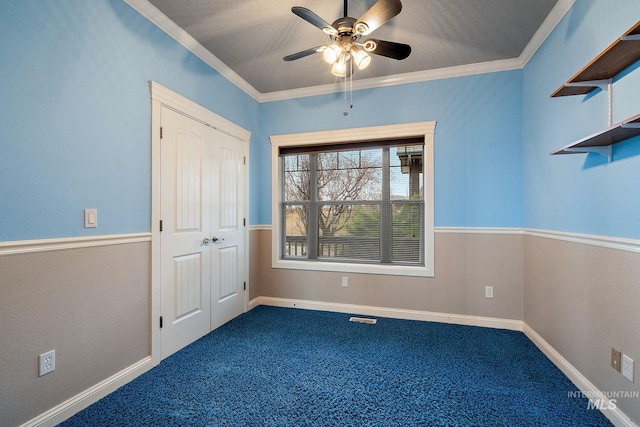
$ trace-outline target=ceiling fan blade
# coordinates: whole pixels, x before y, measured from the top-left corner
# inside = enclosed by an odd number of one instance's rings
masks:
[[[395,16],[399,14],[402,9],[402,5],[400,0],[379,0],[354,24],[354,28],[358,34],[367,35],[369,34]]]
[[[299,59],[313,54],[321,51],[326,46],[318,46],[313,48],[312,48],[301,51],[284,57],[283,60],[286,61],[291,61]]]
[[[335,35],[338,33],[336,29],[323,19],[310,10],[306,8],[298,6],[294,6],[291,10],[292,12],[306,21],[319,28],[326,33]]]
[[[376,44],[374,48],[370,50],[368,49],[364,49],[371,53],[387,57],[398,60],[402,60],[406,58],[410,55],[411,51],[411,46],[406,44],[398,43],[387,41],[375,39],[369,39],[364,42],[365,47],[370,43]]]

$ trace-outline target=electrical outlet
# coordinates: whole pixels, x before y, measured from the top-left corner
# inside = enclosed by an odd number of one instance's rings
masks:
[[[347,276],[343,276],[342,279],[342,287],[346,287],[345,288],[349,286],[349,281]]]
[[[39,356],[39,376],[42,376],[51,372],[55,370],[55,350],[51,350],[51,351],[44,353]]]
[[[634,360],[630,358],[626,355],[622,355],[622,372],[623,376],[629,380],[629,381],[634,382]]]
[[[485,286],[485,298],[492,298],[494,297],[493,290],[493,286]]]
[[[621,370],[621,352],[613,348],[611,348],[611,367],[615,369],[616,371],[620,372]]]

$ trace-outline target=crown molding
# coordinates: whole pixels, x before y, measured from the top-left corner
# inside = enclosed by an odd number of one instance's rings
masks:
[[[559,0],[519,57],[422,71],[358,80],[353,81],[353,90],[360,90],[451,78],[522,69],[528,62],[574,4],[576,0]],[[147,0],[122,0],[127,4],[231,82],[258,102],[262,103],[337,93],[343,91],[343,85],[338,82],[331,84],[288,90],[261,93],[171,20]]]
[[[209,51],[185,31],[171,20],[147,0],[122,0],[180,44],[199,58],[235,85],[257,101],[261,102],[262,94]]]
[[[499,60],[421,71],[353,81],[353,90],[360,90],[420,82],[489,73],[521,69],[522,67],[520,58],[513,58],[511,59]],[[270,102],[311,96],[324,95],[344,91],[344,84],[338,82],[331,84],[274,92],[262,94],[262,102]]]
[[[572,7],[576,0],[559,0],[547,17],[543,23],[536,32],[521,54],[519,60],[521,63],[521,68],[524,68],[533,56]]]

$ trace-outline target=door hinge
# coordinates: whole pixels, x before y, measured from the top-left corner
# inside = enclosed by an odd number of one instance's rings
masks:
[[[164,138],[163,137],[163,128],[161,125],[160,130],[160,139]]]
[[[159,323],[160,328],[163,328],[163,316],[160,316]]]
[[[243,226],[247,227],[246,226],[246,218],[243,218]]]
[[[162,232],[163,230],[163,220],[160,220],[159,225],[159,231]]]
[[[246,282],[247,281],[243,282],[244,287],[244,291],[246,291]]]
[[[246,156],[243,156],[243,164],[246,165]]]

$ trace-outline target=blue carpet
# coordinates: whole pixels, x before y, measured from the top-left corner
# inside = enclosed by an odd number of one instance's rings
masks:
[[[349,322],[346,314],[268,307],[261,306],[235,319],[165,360],[158,366],[67,420],[61,426],[503,426],[611,426],[599,411],[587,408],[587,399],[568,396],[576,388],[535,346],[522,332],[436,323],[379,318],[376,325]]]

